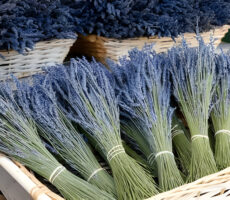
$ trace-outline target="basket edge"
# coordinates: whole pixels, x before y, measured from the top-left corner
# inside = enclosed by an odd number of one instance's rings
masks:
[[[41,200],[64,200],[63,198],[54,193],[50,190],[32,175],[25,167],[18,163],[11,160],[4,155],[0,153],[0,165],[23,189],[30,195],[32,199]],[[28,173],[30,174],[28,177]]]

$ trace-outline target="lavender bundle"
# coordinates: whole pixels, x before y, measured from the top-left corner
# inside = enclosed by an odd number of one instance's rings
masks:
[[[218,55],[216,59],[216,64],[219,77],[218,83],[213,97],[214,104],[213,108],[211,112],[211,117],[213,126],[215,133],[215,158],[217,166],[220,170],[230,166],[230,130],[230,59],[229,55],[223,53],[219,55]]]
[[[175,0],[171,1],[167,0],[115,0],[91,0],[87,1],[83,0],[78,1],[66,0],[62,0],[62,3],[71,8],[70,12],[72,16],[74,16],[82,30],[87,34],[95,34],[107,37],[118,38],[128,38],[144,36],[151,36],[156,35],[160,37],[165,36],[177,37],[180,33],[192,32],[196,32],[197,20],[200,31],[207,31],[217,25],[220,26],[230,22],[230,12],[229,14],[230,4],[229,0],[220,0],[216,1],[204,0]]]
[[[205,45],[199,37],[199,48],[189,48],[184,41],[181,46],[173,48],[168,52],[169,60],[170,60],[169,69],[171,71],[172,75],[174,90],[174,94],[177,99],[182,112],[188,124],[191,135],[191,145],[192,153],[188,181],[193,181],[209,174],[215,173],[217,169],[211,148],[210,147],[208,133],[208,121],[211,104],[211,100],[213,95],[215,84],[215,70],[214,51],[212,45]]]
[[[148,163],[147,162],[142,156],[143,155],[139,155],[133,148],[131,148],[123,139],[122,144],[124,148],[126,153],[137,161],[138,163],[147,168],[148,167]]]
[[[103,190],[107,191],[107,192],[116,196],[116,192],[114,183],[112,178],[100,165],[80,134],[76,130],[71,123],[65,116],[57,107],[55,99],[55,95],[47,82],[43,79],[42,83],[35,82],[34,86],[31,88],[26,84],[21,84],[17,81],[18,87],[16,93],[16,98],[19,105],[23,108],[24,112],[33,118],[41,131],[42,135],[46,140],[50,142],[55,149],[66,162],[82,176],[85,180]]]
[[[55,38],[76,38],[75,33],[95,34],[107,37],[118,38],[128,38],[144,36],[151,36],[156,35],[160,37],[165,36],[177,37],[180,33],[195,32],[198,20],[200,32],[209,30],[215,26],[221,26],[225,24],[230,24],[230,4],[229,0],[220,0],[216,1],[204,0],[175,0],[171,1],[167,0],[162,1],[156,0],[87,0],[89,1],[81,0],[20,0],[1,0],[0,7],[0,49],[4,49],[9,50],[14,49],[21,53],[28,48],[33,48],[35,42]]]
[[[165,63],[164,56],[158,55],[146,48],[141,51],[135,49],[129,52],[129,59],[124,59],[120,60],[120,65],[114,66],[112,67],[116,80],[116,86],[119,99],[119,104],[121,108],[121,115],[130,122],[126,125],[126,120],[122,121],[123,127],[126,127],[124,131],[127,131],[128,125],[131,129],[129,135],[135,140],[146,157],[151,166],[157,165],[159,183],[162,190],[166,191],[183,184],[184,183],[176,164],[172,150],[171,125],[171,121],[173,110],[170,106],[170,88],[169,73],[164,65]]]
[[[117,191],[118,199],[143,199],[151,196],[157,193],[152,177],[133,159],[126,154],[121,142],[120,132],[119,111],[116,97],[107,77],[105,69],[100,66],[100,64],[94,61],[90,63],[84,59],[82,60],[76,60],[72,59],[69,69],[63,67],[57,68],[49,68],[48,76],[59,99],[61,109],[64,111],[67,117],[83,127],[97,144],[110,166],[111,167]]]
[[[44,40],[55,38],[76,38],[76,33],[78,29],[77,22],[78,20],[70,14],[70,8],[62,4],[60,0],[18,0],[1,0],[0,5],[0,49],[7,50],[15,50],[21,53],[23,53],[27,48],[31,49],[34,47],[34,43],[39,41]]]
[[[177,118],[174,114],[172,121],[173,128],[172,132],[172,136],[173,146],[177,154],[178,158],[180,162],[180,166],[181,166],[183,173],[187,175],[189,172],[190,163],[191,157],[191,144],[187,137],[186,130],[179,118]]]
[[[5,154],[28,167],[37,173],[45,178],[56,187],[67,200],[86,199],[105,199],[109,199],[114,200],[114,198],[109,194],[103,191],[70,173],[68,170],[55,159],[45,147],[42,142],[38,135],[35,124],[31,119],[26,117],[22,112],[17,105],[13,105],[11,100],[5,99],[1,96],[0,99],[0,152]]]
[[[144,156],[145,166],[146,166],[150,169],[151,173],[154,177],[157,177],[157,169],[156,162],[154,162],[150,164],[148,161],[148,155],[151,155],[152,153],[151,149],[143,136],[142,131],[143,133],[144,127],[144,126],[133,119],[131,120],[122,118],[125,117],[121,115],[121,129],[124,135],[126,136],[133,141],[134,145],[134,147],[138,149],[142,154]]]

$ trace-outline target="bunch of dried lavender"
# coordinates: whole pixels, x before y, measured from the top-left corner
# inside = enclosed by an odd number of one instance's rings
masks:
[[[216,65],[218,76],[218,82],[213,98],[213,104],[214,104],[213,108],[211,112],[211,117],[213,126],[215,133],[215,158],[217,166],[219,169],[223,169],[230,166],[230,148],[229,150],[230,142],[230,58],[229,54],[227,54],[221,53],[220,55],[216,56]]]
[[[215,57],[213,48],[211,44],[207,45],[204,44],[201,38],[198,38],[199,44],[198,48],[189,48],[184,40],[181,46],[173,48],[168,52],[169,62],[168,67],[172,74],[174,95],[177,99],[181,110],[187,122],[191,135],[191,145],[192,153],[188,181],[193,181],[209,174],[215,173],[217,169],[212,150],[210,147],[208,135],[208,120],[210,112],[212,98],[215,86]]]
[[[40,139],[37,131],[36,126],[32,119],[26,117],[17,105],[10,100],[6,99],[1,96],[0,99],[0,152],[1,152],[18,161],[31,169],[37,173],[45,178],[56,187],[67,200],[86,199],[109,199],[114,200],[114,197],[100,189],[88,183],[82,179],[77,177],[71,173],[53,157],[49,151],[45,147]]]
[[[171,95],[170,88],[169,74],[165,65],[167,61],[163,55],[157,55],[148,48],[150,47],[147,47],[141,51],[135,49],[129,52],[129,59],[122,58],[119,64],[112,67],[116,82],[115,86],[119,99],[119,103],[121,110],[121,115],[127,120],[122,120],[122,126],[127,134],[136,141],[139,147],[146,157],[150,165],[154,167],[155,163],[157,167],[159,183],[162,190],[168,190],[183,184],[184,183],[176,164],[172,150],[171,125],[171,121],[173,110],[169,105]]]
[[[106,76],[107,71],[94,61],[90,63],[84,59],[80,60],[76,60],[72,59],[69,69],[63,68],[65,67],[50,68],[48,72],[48,79],[52,84],[58,98],[59,105],[66,115],[70,119],[77,123],[86,130],[96,143],[100,150],[100,151],[107,160],[112,170],[118,197],[120,199],[141,199],[149,197],[157,193],[152,177],[133,159],[126,154],[121,142],[120,130],[119,112],[117,98],[115,97],[113,89],[110,84],[108,76]]]
[[[25,113],[33,118],[40,130],[42,135],[46,140],[50,142],[54,148],[66,162],[82,176],[85,180],[103,190],[104,190],[113,195],[116,196],[116,192],[114,182],[111,176],[102,168],[86,143],[79,132],[75,129],[71,123],[65,116],[58,108],[56,104],[56,98],[54,93],[47,82],[42,77],[39,84],[39,76],[33,86],[29,87],[26,83],[21,83],[16,80],[17,85],[16,96],[16,100]]]

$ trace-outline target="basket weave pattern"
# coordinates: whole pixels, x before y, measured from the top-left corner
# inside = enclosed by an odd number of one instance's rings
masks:
[[[33,50],[26,51],[24,55],[20,54],[15,51],[0,51],[0,54],[4,56],[4,59],[0,58],[0,80],[4,80],[8,78],[12,74],[19,78],[26,77],[41,71],[43,66],[50,66],[54,64],[61,64],[64,60],[69,51],[70,47],[72,46],[75,41],[74,39],[54,39],[54,40],[38,42]]]
[[[175,42],[169,37],[165,37],[159,38],[155,36],[150,38],[144,37],[128,39],[116,39],[101,37],[96,35],[92,35],[84,36],[80,35],[77,41],[73,47],[71,51],[78,55],[83,55],[89,57],[95,57],[99,61],[105,63],[107,59],[111,59],[117,62],[120,56],[128,55],[128,51],[134,48],[142,49],[145,44],[154,44],[154,50],[158,53],[164,52],[175,45],[181,45],[182,37],[175,38]],[[230,25],[225,25],[214,29],[208,32],[200,33],[206,44],[210,41],[210,36],[213,36],[215,39],[214,46],[217,47],[221,43],[221,39],[228,31]],[[197,42],[195,33],[185,33],[183,36],[186,40],[188,44],[192,47],[198,46],[198,42]]]
[[[229,200],[230,198],[230,167],[221,171],[202,178],[197,180],[193,182],[179,187],[167,192],[165,192],[150,198],[147,200],[209,200],[207,199],[214,200]]]

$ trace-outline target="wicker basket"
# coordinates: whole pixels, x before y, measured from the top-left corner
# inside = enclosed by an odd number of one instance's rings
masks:
[[[24,77],[35,73],[41,70],[41,65],[45,64],[51,65],[54,63],[62,63],[69,50],[69,47],[73,44],[74,40],[54,40],[50,41],[37,43],[36,47],[34,51],[30,51],[27,55],[23,56],[15,52],[1,52],[6,58],[4,61],[0,60],[0,79],[5,79],[12,73],[19,77]],[[158,52],[162,52],[173,46],[175,44],[171,38],[144,38],[121,40],[109,39],[92,35],[88,36],[80,36],[78,40],[72,48],[72,54],[80,54],[88,56],[94,56],[99,60],[104,62],[106,58],[117,60],[121,55],[126,55],[131,48],[135,47],[142,48],[145,43],[155,43],[155,50]],[[202,178],[194,182],[182,186],[167,192],[165,192],[147,199],[149,200],[206,200],[210,199],[215,200],[230,200],[230,168],[228,168],[219,172]],[[5,157],[0,155],[0,167],[4,168],[9,175],[14,178],[15,181],[22,186],[32,199],[37,200],[64,200],[63,198],[49,190],[49,189],[35,178],[33,174],[20,164],[12,161]],[[201,34],[206,42],[208,41],[212,32],[216,39],[215,43],[216,47],[220,42],[220,40],[227,31],[230,26],[224,26],[212,31]],[[184,36],[191,44],[192,47],[197,45],[194,34],[184,34]],[[180,43],[182,38],[177,38],[175,43]]]
[[[197,180],[193,182],[179,187],[167,192],[161,193],[160,194],[153,197],[146,199],[149,200],[210,200],[229,200],[230,198],[230,167],[221,171],[202,178]]]
[[[206,200],[210,199],[215,200],[230,200],[230,167],[219,172],[202,178],[196,181],[179,187],[167,192],[161,193],[153,197],[146,199],[149,200]],[[64,200],[64,199],[51,191],[34,177],[34,175],[30,173],[27,169],[18,163],[14,163],[8,159],[4,157],[5,161],[0,159],[0,167],[8,168],[9,164],[14,165],[16,170],[19,170],[31,180],[36,186],[31,186],[29,190],[27,188],[27,191],[31,196],[32,199],[37,200]],[[15,172],[11,170],[10,172],[8,169],[8,173],[15,178],[16,181],[22,184],[27,184],[22,182],[27,180],[20,181],[14,176]],[[7,162],[9,163],[2,163]]]
[[[156,37],[152,37],[148,38],[146,37],[127,39],[121,39],[123,40],[102,37],[94,35],[82,36],[84,35],[79,35],[77,42],[73,46],[70,51],[73,56],[81,56],[83,55],[87,57],[95,57],[99,61],[105,63],[107,58],[117,61],[121,56],[127,55],[129,50],[135,47],[140,49],[146,44],[154,43],[154,48],[158,53],[167,51],[168,49],[172,47],[176,44],[180,44],[182,40],[182,37],[175,38],[175,42],[169,37],[164,37],[160,38]],[[211,34],[216,39],[214,45],[217,46],[220,44],[221,40],[230,27],[230,25],[225,25],[214,29],[208,32],[200,33],[206,43],[211,40],[210,39]],[[184,33],[184,37],[189,43],[190,46],[197,46],[198,44],[196,39],[196,35],[193,33]]]
[[[61,64],[64,60],[68,53],[70,48],[76,40],[74,39],[53,39],[55,40],[44,41],[38,42],[33,50],[29,50],[23,55],[15,51],[0,51],[0,54],[4,56],[4,59],[0,58],[0,80],[4,80],[8,78],[12,74],[19,78],[26,77],[41,71],[43,66],[49,66],[55,64]]]

